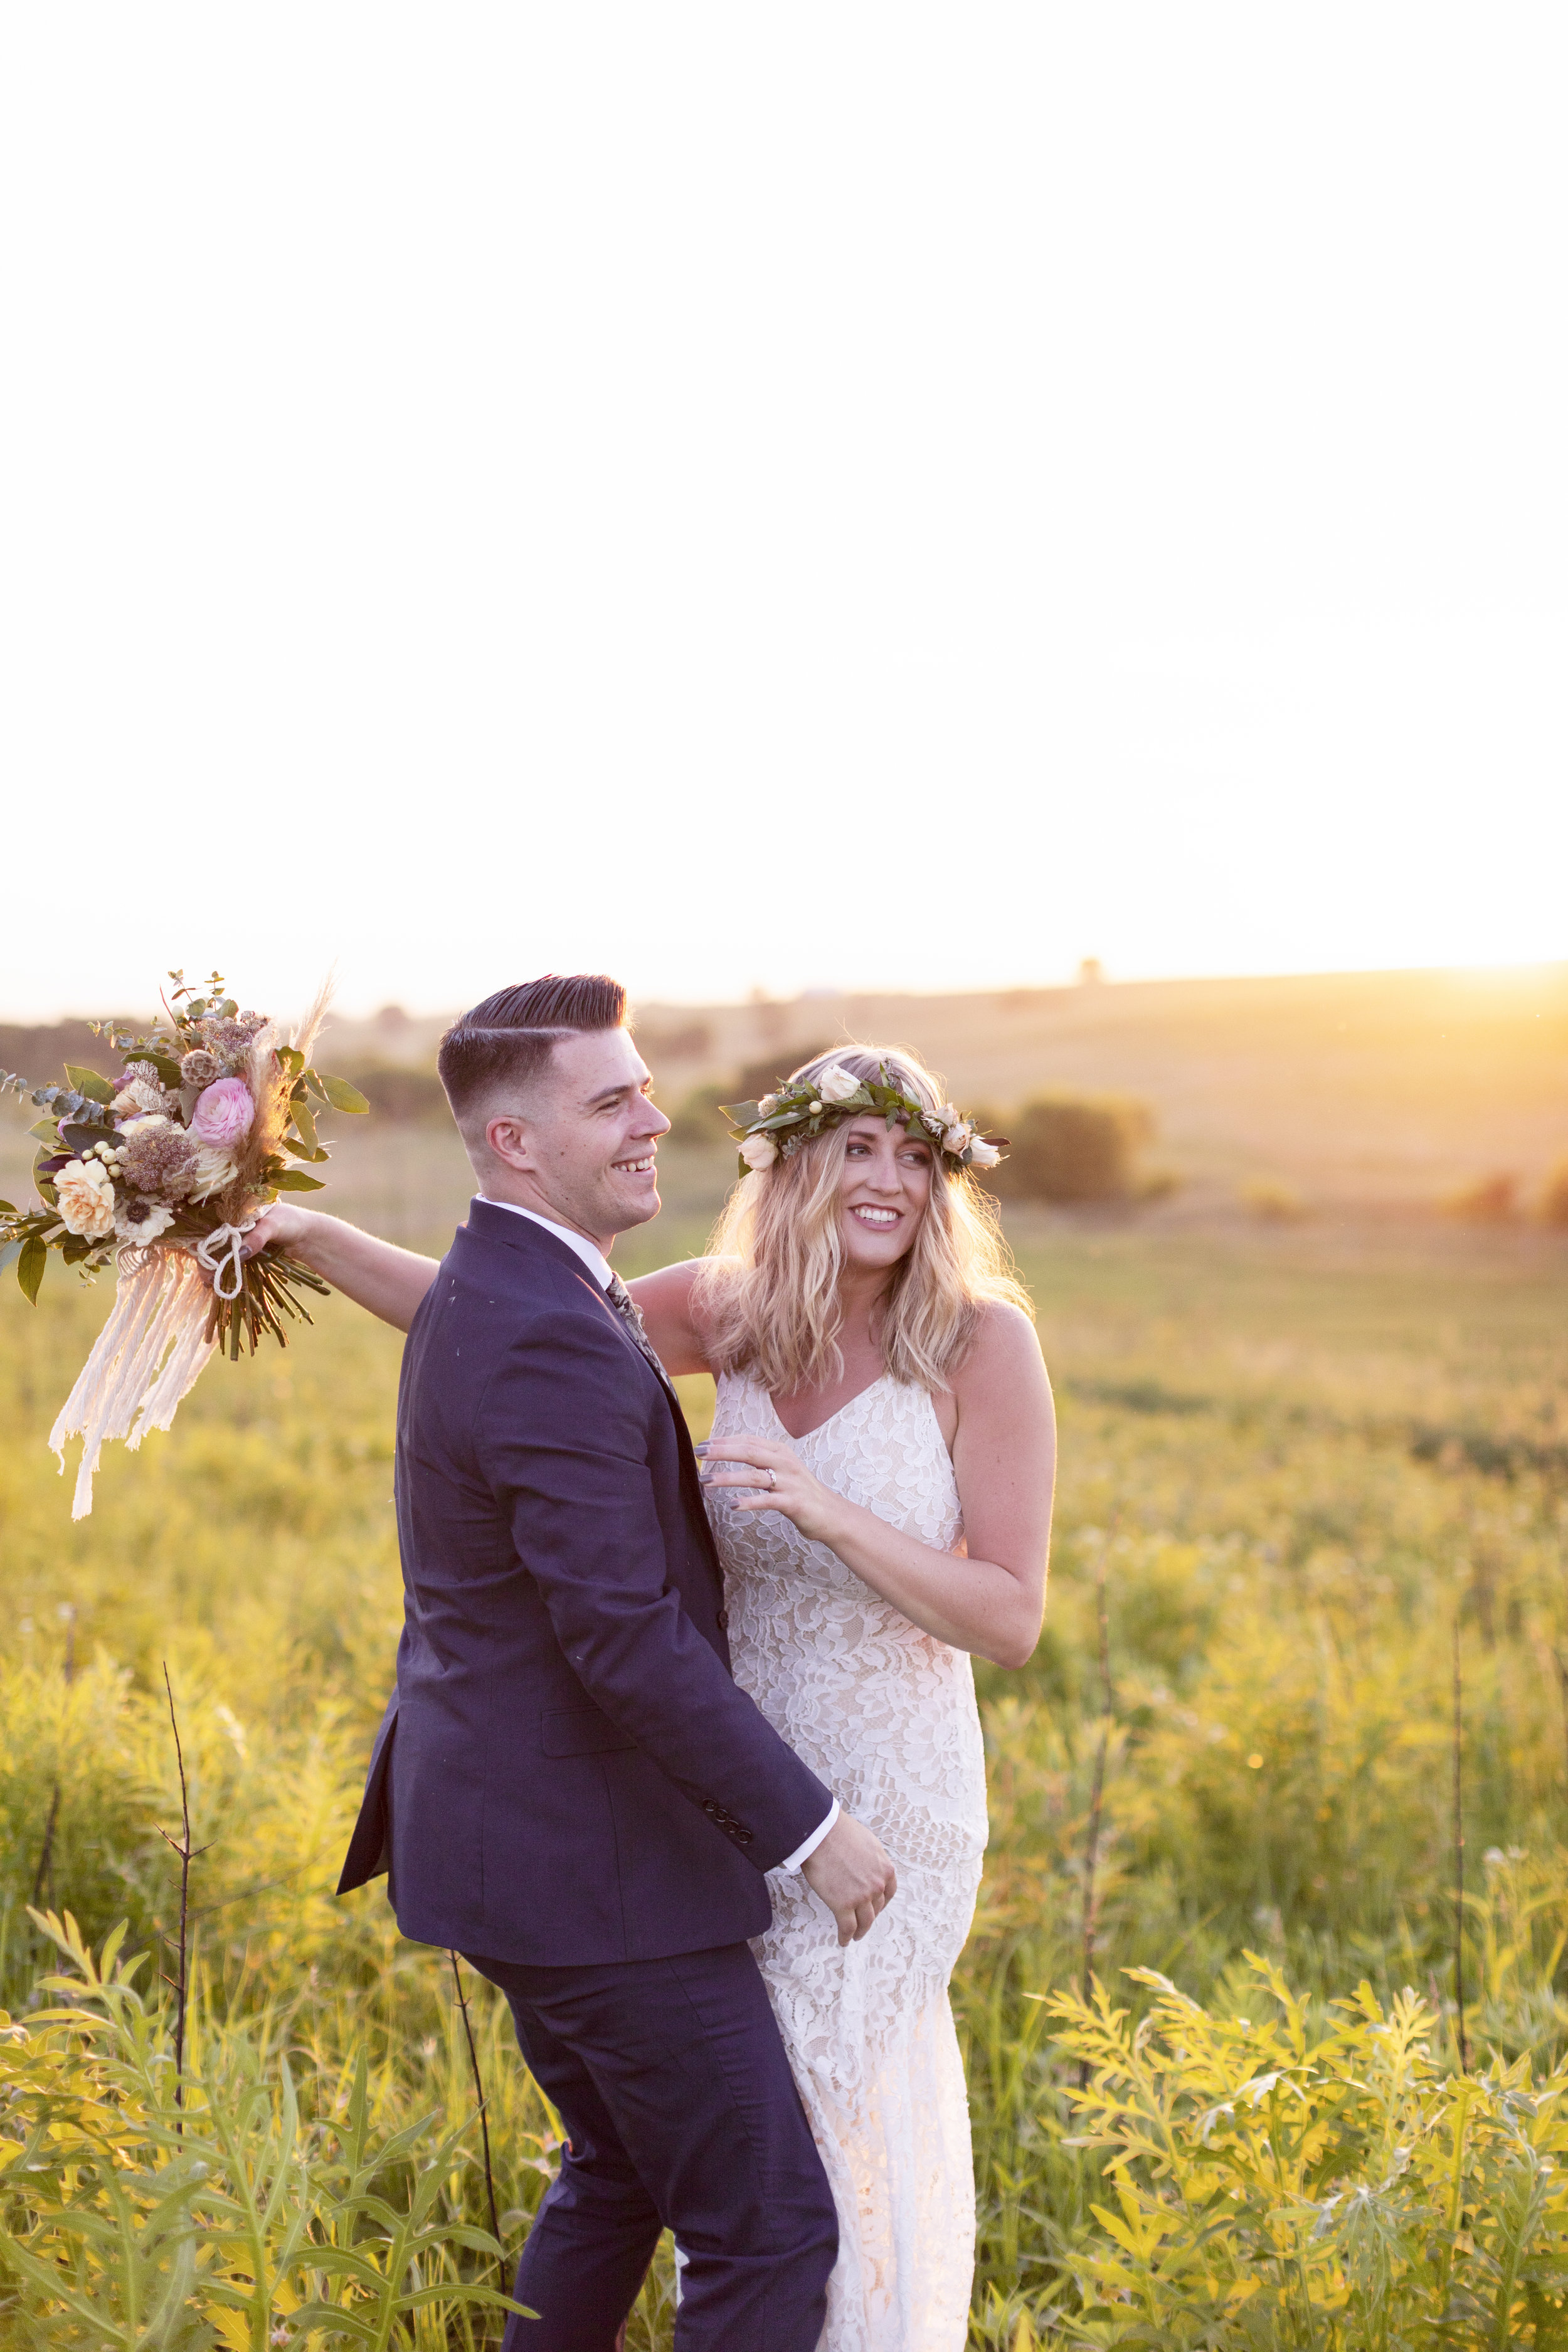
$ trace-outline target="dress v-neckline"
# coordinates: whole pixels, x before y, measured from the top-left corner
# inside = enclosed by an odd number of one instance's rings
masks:
[[[857,1392],[826,1419],[797,1437],[793,1434],[783,1422],[771,1393],[763,1390],[770,1411],[782,1433],[793,1444],[801,1444],[830,1427],[846,1413],[889,1380],[892,1375],[885,1372]]]

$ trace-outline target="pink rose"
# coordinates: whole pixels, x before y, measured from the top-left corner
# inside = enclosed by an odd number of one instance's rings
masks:
[[[200,1141],[222,1150],[233,1147],[250,1130],[255,1116],[255,1105],[247,1086],[238,1077],[222,1077],[206,1087],[199,1097],[190,1118],[190,1130]]]

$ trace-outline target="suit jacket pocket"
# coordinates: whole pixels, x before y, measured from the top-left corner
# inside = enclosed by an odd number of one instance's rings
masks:
[[[636,1741],[618,1728],[599,1708],[590,1705],[544,1715],[542,1721],[542,1747],[544,1755],[554,1759],[636,1748]]]

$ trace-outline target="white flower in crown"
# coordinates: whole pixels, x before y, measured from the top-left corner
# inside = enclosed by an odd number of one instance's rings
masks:
[[[770,1093],[762,1097],[757,1106],[759,1116],[764,1119],[773,1117],[779,1108],[779,1096],[775,1093]]]
[[[816,1078],[815,1091],[825,1103],[837,1105],[846,1102],[860,1089],[860,1080],[837,1065],[830,1065]]]
[[[935,1126],[943,1130],[963,1123],[955,1106],[950,1102],[939,1106],[930,1116]]]
[[[764,1134],[754,1134],[747,1137],[740,1148],[741,1157],[750,1170],[757,1171],[771,1166],[779,1157],[778,1146],[771,1136]]]
[[[103,1164],[96,1160],[72,1160],[53,1177],[60,1220],[70,1234],[92,1240],[104,1239],[114,1227],[115,1198],[112,1180]]]
[[[1001,1161],[1002,1154],[998,1148],[981,1139],[976,1139],[971,1144],[969,1150],[969,1165],[985,1168],[994,1167]]]
[[[955,1119],[955,1123],[947,1127],[942,1134],[942,1144],[945,1150],[956,1156],[962,1154],[972,1141],[973,1130],[968,1122]]]

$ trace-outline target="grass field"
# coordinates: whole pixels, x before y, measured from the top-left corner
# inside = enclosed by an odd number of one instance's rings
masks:
[[[1384,2010],[1409,1985],[1431,2011],[1421,2042],[1440,2078],[1457,2056],[1451,1794],[1454,1628],[1463,1673],[1468,2033],[1479,2074],[1495,2057],[1544,2079],[1568,2045],[1562,1957],[1568,1928],[1568,1245],[1545,1234],[1332,1227],[1207,1234],[1079,1223],[1041,1214],[1010,1220],[1061,1401],[1062,1483],[1047,1633],[1029,1670],[982,1669],[994,1832],[979,1919],[954,1990],[971,2074],[983,2223],[974,2342],[1395,2343],[1447,2339],[1281,2316],[1235,2286],[1206,2336],[1139,2301],[1181,2237],[1134,2258],[1105,2234],[1107,2147],[1081,2147],[1080,2051],[1037,1999],[1080,1978],[1093,1790],[1104,1777],[1092,1900],[1097,1975],[1142,2013],[1156,1993],[1121,1971],[1157,1969],[1257,2047],[1285,2013],[1242,1956],[1256,1951],[1303,1996],[1313,2032],[1363,1979]],[[429,2191],[446,2242],[413,2263],[434,2300],[385,2341],[477,2343],[484,2324],[435,2290],[486,2266],[450,2232],[486,2219],[467,2055],[444,1956],[398,1944],[376,1889],[339,1905],[329,1893],[389,1674],[400,1611],[389,1468],[398,1339],[335,1299],[286,1356],[209,1369],[170,1435],[105,1464],[93,1517],[77,1528],[42,1439],[107,1302],[51,1273],[37,1309],[0,1293],[5,1668],[0,1737],[0,1999],[26,2022],[48,1952],[26,1907],[72,1911],[91,1945],[122,1918],[166,1968],[179,1874],[158,1832],[180,1821],[162,1672],[168,1664],[191,1768],[197,1948],[195,2061],[214,2081],[269,2083],[285,2051],[321,2163],[331,2169],[363,2055],[366,2129],[467,2130]],[[513,2246],[549,2175],[553,2136],[483,1987],[471,1988],[504,2237]],[[283,2344],[307,2333],[302,2288],[258,2284],[257,2262],[201,2242],[185,2300],[214,2342]],[[436,1146],[377,1197],[347,1175],[338,1203],[424,1237],[461,1181]],[[1504,2329],[1446,2340],[1552,2343],[1557,2222],[1542,2205],[1533,2271],[1500,2289]],[[723,1171],[704,1161],[679,1171],[670,1213],[617,1253],[625,1272],[698,1245]],[[109,2343],[79,2315],[41,2318],[43,2288],[19,2286],[18,2341]],[[633,2343],[668,2342],[668,2280],[652,2278]],[[226,2305],[200,2283],[227,2260],[239,2303]],[[1104,1577],[1110,1692],[1099,1665],[1097,1579]],[[1373,2158],[1363,2129],[1338,2171]],[[1146,2200],[1174,2194],[1142,2165]],[[1261,2228],[1286,2229],[1278,2192]]]

